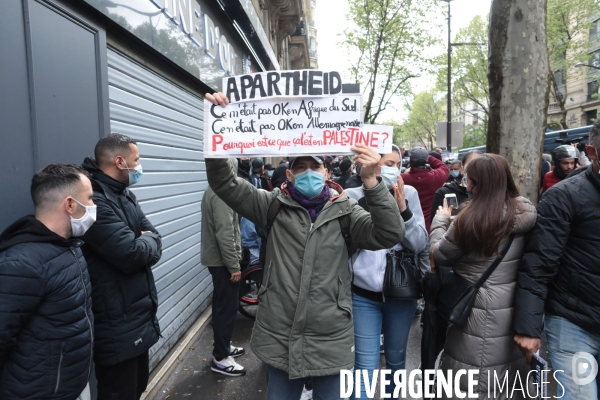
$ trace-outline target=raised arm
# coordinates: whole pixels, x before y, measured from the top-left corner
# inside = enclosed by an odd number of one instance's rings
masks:
[[[451,208],[443,206],[443,210],[436,214],[431,225],[430,244],[433,251],[434,257],[437,265],[451,265],[462,257],[464,252],[454,241],[454,225],[451,220]]]
[[[267,214],[268,208],[271,202],[279,193],[278,189],[271,192],[258,189],[245,180],[238,178],[235,170],[229,162],[225,159],[213,159],[207,158],[205,161],[209,185],[218,197],[237,213],[251,221],[258,227],[265,228],[267,221]],[[222,93],[216,93],[212,94],[206,94],[205,98],[215,104],[225,107],[229,102],[226,96]]]
[[[361,163],[361,177],[363,181],[363,191],[371,213],[366,212],[355,202],[351,214],[351,234],[354,247],[369,250],[377,250],[390,248],[401,242],[405,236],[405,225],[395,200],[385,185],[378,180],[375,174],[381,158],[373,149],[363,145],[358,145],[352,149],[357,155],[354,160]]]
[[[433,156],[428,156],[428,162],[432,169],[432,175],[434,175],[438,181],[442,183],[446,181],[449,175],[449,170],[446,164]]]

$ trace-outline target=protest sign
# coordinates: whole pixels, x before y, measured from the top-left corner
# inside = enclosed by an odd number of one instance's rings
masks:
[[[279,97],[289,98],[294,97],[308,97],[337,95],[342,93],[342,80],[340,74],[335,71],[328,72],[313,70],[301,70],[299,71],[272,71],[228,77],[223,78],[223,91],[232,103]]]
[[[338,95],[321,98],[304,98],[285,100],[268,99],[231,104],[224,108],[205,101],[204,112],[204,157],[219,158],[250,156],[279,156],[329,154],[349,154],[351,147],[359,143],[366,144],[382,154],[391,152],[393,127],[362,125],[362,99],[360,95]]]

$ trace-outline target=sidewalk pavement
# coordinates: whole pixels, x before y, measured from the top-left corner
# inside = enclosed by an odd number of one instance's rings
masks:
[[[243,347],[247,350],[245,355],[236,359],[238,363],[245,367],[247,371],[246,375],[241,377],[230,377],[212,372],[209,367],[212,356],[212,325],[208,325],[195,342],[188,353],[169,378],[154,400],[264,400],[266,396],[266,366],[252,352],[249,345],[252,329],[253,321],[238,314],[233,339],[233,345]],[[419,323],[421,318],[415,317],[412,322],[407,349],[406,369],[410,371],[419,367],[420,361],[420,343],[422,330]],[[556,383],[551,379],[549,395],[556,394]],[[540,353],[545,359],[549,359],[544,342]],[[381,355],[379,368],[384,369],[385,365],[384,355]],[[374,399],[380,399],[379,384]],[[311,400],[304,394],[302,400]]]
[[[266,365],[259,360],[252,352],[249,345],[253,323],[254,322],[238,314],[233,339],[233,345],[243,347],[247,350],[245,355],[236,359],[238,363],[245,367],[247,371],[246,375],[241,377],[230,377],[212,372],[210,368],[213,336],[212,325],[208,325],[193,345],[188,353],[169,378],[154,400],[205,400],[264,400],[266,396]],[[419,325],[419,318],[415,318],[412,324],[408,347],[406,368],[410,370],[418,368],[420,360],[420,347],[421,329]],[[383,354],[380,363],[380,368],[385,368],[385,364]],[[378,389],[375,399],[379,398]]]

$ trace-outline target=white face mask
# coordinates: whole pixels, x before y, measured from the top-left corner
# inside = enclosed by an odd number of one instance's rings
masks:
[[[83,236],[86,232],[96,220],[97,205],[90,206],[86,206],[81,203],[75,199],[72,199],[77,203],[85,208],[86,210],[84,214],[81,218],[77,219],[71,217],[72,236],[77,237]]]
[[[388,189],[392,189],[392,183],[396,183],[401,171],[396,167],[392,167],[384,165],[379,167],[381,167],[381,173],[379,174],[382,178]]]

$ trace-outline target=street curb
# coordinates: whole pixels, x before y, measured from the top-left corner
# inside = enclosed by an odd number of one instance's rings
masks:
[[[191,346],[210,321],[212,312],[212,307],[208,307],[199,317],[197,321],[191,326],[179,343],[170,353],[165,359],[166,361],[161,362],[156,373],[152,374],[152,378],[148,384],[146,391],[142,395],[140,400],[151,400],[155,398],[167,380],[171,375],[177,366],[185,357]]]

